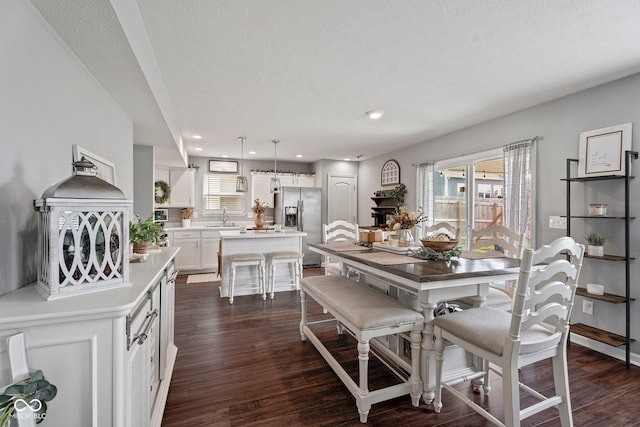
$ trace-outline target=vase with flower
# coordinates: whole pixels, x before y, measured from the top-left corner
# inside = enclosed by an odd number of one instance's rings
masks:
[[[252,209],[255,215],[255,228],[263,228],[265,220],[265,213],[270,206],[268,202],[262,202],[258,199],[255,199]]]
[[[389,229],[397,231],[400,242],[400,246],[411,246],[415,242],[412,230],[419,224],[427,220],[427,217],[420,212],[409,212],[404,205],[398,207],[389,224]]]

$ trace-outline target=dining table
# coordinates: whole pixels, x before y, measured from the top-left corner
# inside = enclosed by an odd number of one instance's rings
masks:
[[[414,296],[424,317],[420,356],[420,376],[423,383],[422,399],[427,403],[432,403],[434,396],[435,382],[433,373],[435,362],[433,357],[434,353],[433,327],[434,311],[440,303],[471,297],[475,306],[482,306],[488,294],[490,282],[517,280],[521,260],[505,256],[502,252],[492,251],[483,253],[464,251],[448,260],[424,259],[413,256],[416,251],[394,247],[386,247],[382,244],[378,244],[373,247],[363,246],[348,242],[308,243],[309,249],[328,257],[341,261],[344,274],[358,273],[358,280],[366,284],[368,276]]]

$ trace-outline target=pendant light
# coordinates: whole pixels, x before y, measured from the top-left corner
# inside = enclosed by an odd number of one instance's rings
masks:
[[[244,175],[243,170],[244,162],[243,158],[244,148],[244,142],[246,139],[246,137],[239,137],[241,145],[241,162],[240,166],[241,166],[240,174],[237,178],[236,183],[236,192],[241,192],[243,193],[248,191],[247,177]]]
[[[279,178],[277,176],[277,145],[279,142],[279,140],[272,140],[272,141],[274,145],[274,177],[271,178],[270,183],[270,192],[273,193],[279,193],[280,191],[281,186]]]

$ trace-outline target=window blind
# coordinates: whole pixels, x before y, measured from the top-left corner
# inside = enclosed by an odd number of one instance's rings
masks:
[[[244,212],[244,193],[235,192],[237,175],[206,173],[203,178],[203,210],[218,211],[224,208],[230,211]]]

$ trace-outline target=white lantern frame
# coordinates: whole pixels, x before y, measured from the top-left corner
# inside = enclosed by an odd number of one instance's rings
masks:
[[[38,280],[36,288],[40,294],[48,300],[122,287],[131,286],[129,279],[129,213],[132,207],[132,201],[121,199],[52,198],[35,200],[34,207],[39,214],[38,273]]]

